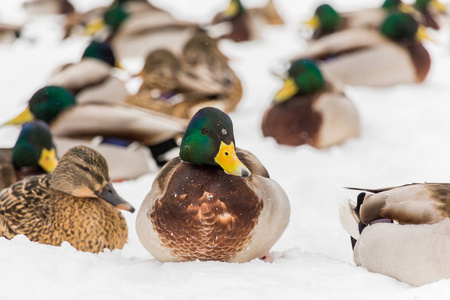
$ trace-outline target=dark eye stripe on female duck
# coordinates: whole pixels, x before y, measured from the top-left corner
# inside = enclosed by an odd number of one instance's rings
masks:
[[[54,71],[48,80],[47,84],[64,87],[70,91],[76,97],[77,103],[83,103],[91,101],[101,101],[113,103],[123,103],[129,95],[124,83],[119,79],[111,74],[112,67],[120,67],[116,61],[114,53],[109,44],[105,42],[92,41],[87,47],[83,54],[80,62],[67,64],[63,65]]]
[[[288,71],[288,77],[285,81],[284,85],[276,95],[273,102],[265,112],[262,122],[262,131],[264,136],[274,138],[280,144],[295,146],[306,144],[319,148],[331,146],[342,142],[348,138],[359,135],[359,117],[355,107],[346,96],[342,90],[324,78],[318,66],[314,61],[307,59],[302,59],[292,63]]]
[[[101,103],[88,103],[76,105],[75,99],[70,92],[63,88],[54,86],[48,86],[39,90],[31,97],[28,108],[20,115],[7,124],[21,124],[35,118],[45,121],[49,124],[54,136],[58,137],[91,139],[96,136],[120,138],[125,140],[138,142],[149,147],[158,163],[164,164],[164,159],[160,155],[176,146],[174,139],[185,131],[185,121],[160,114],[147,110],[141,109],[123,104]]]
[[[424,30],[411,15],[399,12],[389,14],[378,31],[366,29],[350,29],[330,35],[310,43],[307,49],[300,55],[293,59],[311,58],[321,60],[320,67],[326,77],[335,78],[345,84],[355,85],[386,86],[398,84],[420,82],[424,81],[429,71],[431,63],[430,55],[420,42],[424,39]]]
[[[305,24],[313,29],[313,39],[318,39],[330,34],[333,33],[351,28],[366,28],[373,29],[379,27],[382,22],[388,13],[399,10],[405,11],[412,11],[413,9],[404,4],[401,0],[386,0],[381,7],[360,10],[341,13],[336,11],[333,7],[328,4],[323,4],[317,7],[313,17],[308,21]]]
[[[228,115],[215,108],[207,107],[200,110],[192,119],[184,136],[180,150],[180,156],[170,161],[160,172],[153,183],[152,188],[142,204],[136,220],[136,227],[139,238],[144,247],[156,258],[163,261],[215,260],[233,262],[244,262],[256,258],[263,258],[285,230],[289,220],[290,210],[288,198],[280,186],[270,178],[268,172],[257,158],[248,151],[235,148],[232,122]]]
[[[22,129],[13,148],[11,149],[0,149],[0,190],[9,186],[26,176],[53,172],[58,163],[51,133],[47,123],[37,120],[32,122],[25,124]]]
[[[58,246],[65,240],[78,250],[92,252],[99,252],[106,248],[111,249],[121,249],[126,242],[128,230],[124,217],[118,209],[134,212],[134,208],[117,194],[110,181],[106,160],[97,152],[87,147],[79,146],[69,150],[61,159],[53,174],[30,176],[18,182],[0,194],[0,236],[10,239],[19,234],[25,234],[31,241]]]

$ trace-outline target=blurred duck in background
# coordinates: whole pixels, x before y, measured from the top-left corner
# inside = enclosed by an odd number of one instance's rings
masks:
[[[176,117],[190,119],[201,107],[210,106],[229,112],[234,110],[242,97],[242,86],[240,80],[228,65],[228,60],[221,52],[217,46],[217,42],[202,31],[198,31],[177,53],[182,52],[179,56],[167,49],[159,49],[152,52],[148,55],[143,69],[140,75],[144,81],[136,95],[129,98],[128,103],[161,112]]]
[[[22,25],[17,25],[2,23],[0,23],[0,44],[11,44],[18,38],[20,38],[23,27]]]
[[[374,29],[378,28],[389,13],[399,10],[405,11],[405,12],[414,10],[405,4],[400,0],[386,0],[381,7],[360,10],[340,13],[336,11],[333,7],[328,4],[322,4],[316,8],[313,18],[312,18],[304,24],[313,29],[312,39],[315,40],[330,34],[352,28],[361,28]]]
[[[302,59],[292,63],[288,72],[288,77],[285,81],[284,85],[276,95],[272,103],[263,116],[262,125],[262,132],[265,137],[273,137],[280,144],[295,146],[307,144],[317,148],[328,147],[342,142],[359,134],[360,125],[358,112],[352,103],[341,90],[329,80],[325,79],[316,63],[308,59]]]
[[[300,55],[295,57],[292,61],[304,58],[312,58],[320,61],[320,67],[325,76],[335,78],[342,83],[352,85],[387,86],[398,84],[423,82],[427,76],[432,61],[429,54],[422,44],[423,40],[427,38],[425,30],[411,15],[400,12],[396,12],[389,15],[383,22],[379,30],[356,28],[343,31],[332,34],[310,43],[307,49]]]
[[[147,163],[143,162],[142,156],[139,152],[127,151],[121,151],[134,142],[149,148],[157,164],[162,165],[167,161],[166,154],[169,150],[177,147],[176,139],[182,135],[186,127],[186,121],[148,110],[138,108],[123,104],[100,102],[90,102],[82,104],[77,104],[72,94],[62,87],[48,86],[37,91],[31,98],[28,106],[23,113],[7,123],[11,125],[24,123],[34,119],[42,120],[49,124],[52,133],[55,138],[59,150],[67,149],[67,144],[85,144],[96,137],[101,137],[103,143],[111,144],[113,145],[101,145],[95,148],[105,155],[110,164],[110,168],[115,171],[114,180],[132,179],[151,171]]]
[[[45,122],[37,120],[24,125],[13,148],[8,148],[0,149],[0,190],[8,187],[27,176],[54,172],[53,171],[58,163],[58,161],[52,135],[48,126]]]
[[[29,0],[23,4],[24,9],[26,10],[28,14],[33,15],[61,14],[69,15],[74,13],[75,9],[73,5],[67,0]]]
[[[443,16],[446,15],[448,19],[447,6],[437,0],[416,0],[413,6],[420,14],[421,19],[420,20],[421,24],[427,27],[430,27],[436,30],[439,30],[441,26]]]
[[[72,63],[63,65],[54,71],[48,80],[47,85],[52,85],[64,87],[68,90],[75,96],[76,100],[79,104],[91,101],[104,101],[114,103],[123,103],[129,95],[124,83],[119,79],[111,74],[112,68],[121,66],[116,60],[113,51],[108,43],[102,42],[92,41],[88,46],[84,52],[81,59],[78,63]]]
[[[226,38],[238,42],[253,40],[258,38],[262,27],[267,24],[272,25],[282,25],[285,23],[278,13],[272,0],[269,0],[266,6],[259,8],[245,9],[240,0],[231,0],[226,10],[216,15],[211,24],[227,23],[230,28],[226,31],[229,31],[221,38]]]

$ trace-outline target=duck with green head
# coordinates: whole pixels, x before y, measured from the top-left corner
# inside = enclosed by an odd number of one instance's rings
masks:
[[[373,29],[379,26],[388,13],[399,10],[404,11],[413,11],[413,9],[404,4],[401,0],[385,0],[381,7],[365,9],[356,11],[345,12],[341,13],[336,11],[333,7],[328,4],[323,4],[317,7],[313,17],[304,24],[313,29],[313,34],[312,39],[318,39],[330,34],[352,28],[367,28]]]
[[[24,125],[13,148],[5,149],[0,149],[0,190],[5,188],[20,180],[26,176],[53,172],[58,162],[51,132],[49,127],[45,122],[37,120]]]
[[[167,12],[157,9],[148,9],[133,13],[128,10],[127,4],[136,3],[128,1],[124,3],[113,5],[106,10],[102,17],[92,22],[86,26],[86,33],[100,37],[106,36],[106,40],[110,43],[116,54],[116,58],[121,59],[132,56],[137,57],[144,57],[149,53],[159,48],[167,48],[172,51],[176,50],[180,51],[183,45],[186,41],[198,28],[197,24],[189,22],[177,20]]]
[[[430,55],[421,43],[422,40],[427,38],[424,30],[411,15],[400,12],[396,12],[387,16],[378,30],[362,29],[351,29],[333,34],[310,43],[309,47],[300,55],[296,56],[292,61],[305,58],[320,60],[320,67],[326,77],[335,78],[342,83],[353,85],[386,86],[408,83],[415,83],[424,81],[429,71],[431,63]]]
[[[144,200],[138,213],[136,227],[139,238],[144,247],[156,258],[162,261],[214,260],[232,262],[245,262],[255,258],[262,258],[266,256],[273,245],[280,237],[289,222],[290,208],[288,198],[280,186],[270,178],[268,172],[257,158],[249,152],[235,147],[232,121],[229,116],[215,108],[207,107],[198,111],[192,119],[184,136],[180,150],[180,157],[173,159],[163,168],[154,181],[151,190]]]
[[[263,22],[272,25],[280,25],[285,24],[276,10],[272,0],[270,0],[266,6],[259,8],[246,9],[242,4],[240,0],[230,0],[228,7],[222,12],[216,15],[212,20],[212,24],[226,23],[230,24],[231,28],[228,33],[221,37],[238,42],[253,40],[259,37]]]
[[[285,81],[283,86],[275,96],[272,103],[263,116],[262,125],[262,131],[264,136],[273,138],[280,144],[295,146],[307,144],[317,148],[328,147],[342,142],[359,134],[359,118],[356,108],[341,90],[323,77],[322,73],[316,63],[309,59],[301,59],[292,63],[288,72],[288,77]]]
[[[416,0],[413,6],[420,14],[420,21],[424,26],[434,28],[432,29],[439,30],[440,28],[440,24],[442,21],[442,16],[447,14],[447,5],[443,4],[437,0]]]
[[[78,103],[83,103],[91,101],[102,101],[114,103],[120,103],[125,101],[129,94],[123,82],[119,79],[111,74],[114,67],[120,68],[120,64],[116,61],[114,53],[109,44],[105,42],[92,41],[86,48],[79,62],[66,64],[61,66],[54,71],[48,80],[47,84],[59,86],[66,88],[74,95]]]
[[[117,193],[111,183],[108,170],[108,166],[104,157],[94,150],[83,146],[77,146],[66,152],[52,174],[39,175],[26,177],[1,193],[0,198],[0,236],[10,239],[19,234],[25,235],[32,241],[57,246],[66,241],[78,250],[98,253],[104,249],[121,249],[126,242],[128,231],[126,221],[118,209],[134,212],[134,208],[121,197]]]
[[[47,86],[37,91],[31,98],[28,106],[23,113],[7,123],[11,125],[24,123],[34,119],[42,120],[49,124],[53,135],[58,138],[81,140],[91,140],[96,137],[123,139],[129,143],[136,142],[150,149],[157,163],[164,164],[165,160],[164,154],[169,150],[177,146],[175,139],[185,131],[186,121],[123,104],[96,102],[90,102],[82,104],[77,104],[72,94],[64,88],[55,86]],[[132,168],[143,169],[139,167],[140,161],[116,172],[123,175],[120,179],[128,178],[134,174]],[[113,157],[110,161],[111,167],[116,169],[123,165]]]

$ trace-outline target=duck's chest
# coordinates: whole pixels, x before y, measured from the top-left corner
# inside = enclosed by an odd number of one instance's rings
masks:
[[[159,237],[161,244],[180,260],[217,260],[228,261],[250,244],[252,236],[252,231],[258,222],[258,218],[263,208],[263,203],[249,187],[243,178],[225,174],[221,169],[205,166],[195,166],[190,164],[182,163],[173,174],[164,195],[155,201],[154,207],[150,211],[148,216],[152,222],[153,227]]]

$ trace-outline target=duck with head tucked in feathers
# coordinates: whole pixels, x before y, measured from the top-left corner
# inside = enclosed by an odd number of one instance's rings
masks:
[[[346,140],[359,134],[359,118],[357,110],[346,96],[343,91],[330,81],[325,79],[317,65],[313,60],[302,59],[293,62],[288,72],[289,77],[285,81],[284,86],[275,96],[274,100],[263,116],[262,125],[263,136],[274,138],[280,144],[295,146],[306,144],[319,148],[328,147]]]
[[[61,159],[53,174],[40,175],[28,177],[3,190],[0,194],[0,236],[10,239],[17,235],[22,234],[26,235],[31,241],[57,246],[66,241],[78,250],[97,253],[106,249],[122,249],[127,239],[128,231],[126,221],[118,209],[134,212],[134,208],[117,194],[110,181],[106,160],[97,152],[87,147],[79,146],[69,150]]]
[[[74,95],[79,104],[91,101],[102,101],[114,103],[120,103],[125,101],[129,94],[123,82],[111,73],[112,68],[120,66],[116,60],[114,53],[109,44],[105,42],[92,41],[85,50],[83,54],[80,62],[63,65],[54,71],[47,82],[48,85],[52,85],[64,87]]]
[[[0,149],[0,190],[10,186],[17,181],[22,179],[27,176],[53,172],[58,162],[52,136],[50,129],[46,123],[42,121],[37,120],[24,125],[13,148]]]
[[[361,266],[372,272],[383,274],[415,286],[419,286],[441,280],[450,278],[450,260],[447,254],[450,250],[450,183],[421,183],[378,189],[368,189],[350,188],[361,191],[357,198],[357,203],[345,203],[340,212],[340,219],[343,226],[351,236],[354,249],[354,261],[357,266]]]
[[[172,261],[213,260],[231,262],[244,262],[257,258],[264,258],[283,233],[289,222],[290,208],[287,196],[281,187],[269,177],[267,170],[255,156],[249,152],[235,147],[232,121],[228,115],[215,108],[206,107],[198,111],[189,124],[181,144],[180,156],[169,161],[155,179],[151,190],[144,200],[138,213],[136,224],[137,233],[142,244],[154,257],[161,261]]]
[[[159,49],[152,52],[147,56],[145,64],[141,74],[143,82],[137,94],[128,98],[128,103],[164,113],[177,117],[189,119],[201,108],[207,106],[212,106],[228,112],[234,111],[242,96],[242,88],[241,81],[228,65],[228,60],[218,48],[217,41],[209,37],[205,32],[199,31],[184,45],[182,55],[177,56],[172,52],[166,49]]]
[[[335,33],[310,43],[308,47],[302,54],[295,57],[292,61],[304,58],[312,58],[320,61],[320,68],[326,77],[335,78],[344,84],[354,85],[387,86],[398,84],[423,82],[428,74],[431,63],[430,55],[421,42],[426,36],[423,29],[411,15],[399,12],[389,14],[378,31],[358,28]]]
[[[165,164],[164,153],[177,146],[176,139],[184,132],[186,124],[184,120],[178,119],[159,113],[127,105],[101,102],[90,102],[82,104],[77,104],[72,94],[62,87],[48,86],[37,91],[31,98],[28,106],[23,113],[6,124],[20,124],[35,119],[42,120],[49,124],[53,135],[57,138],[84,139],[90,140],[98,136],[108,139],[120,139],[128,143],[136,142],[149,148],[157,163]],[[120,161],[113,157],[109,161],[110,167],[118,169],[122,175],[121,179],[134,178],[133,166],[122,168]],[[138,170],[142,162],[136,161],[135,166]]]
[[[249,41],[259,38],[261,29],[265,24],[276,25],[281,25],[285,23],[278,13],[272,0],[270,0],[265,7],[248,9],[243,6],[240,0],[230,0],[229,4],[226,10],[216,15],[212,21],[212,24],[217,24],[222,23],[229,24],[231,28],[228,31],[222,38],[230,39],[236,42]]]

